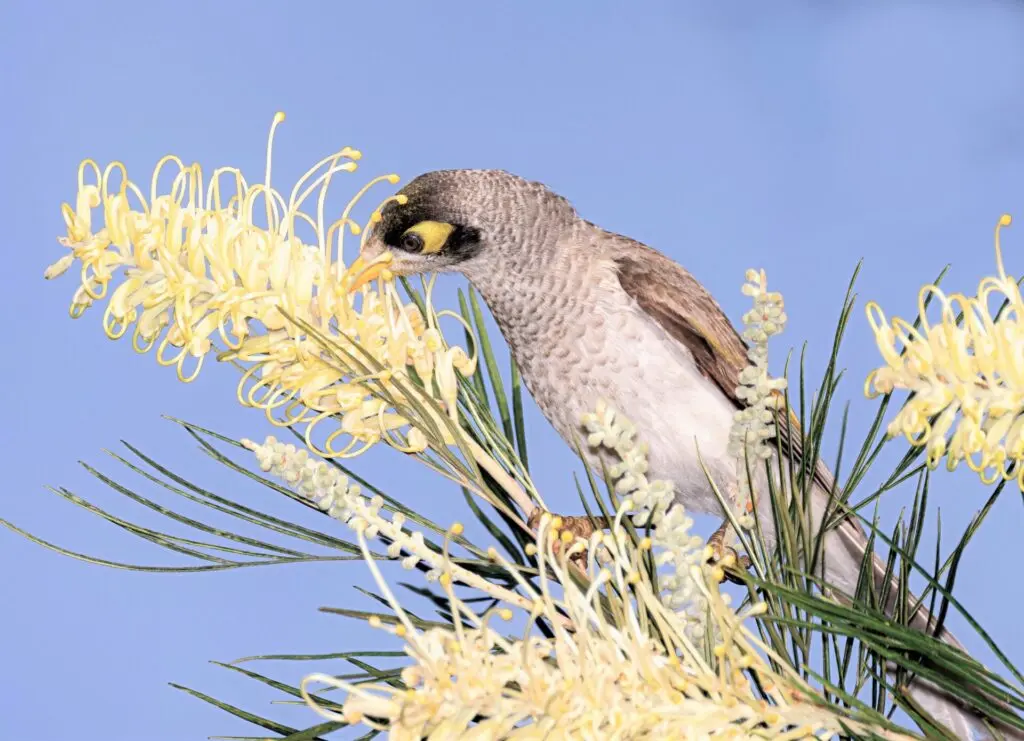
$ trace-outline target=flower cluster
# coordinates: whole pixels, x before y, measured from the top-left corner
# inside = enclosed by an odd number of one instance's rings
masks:
[[[663,604],[648,583],[635,577],[649,540],[634,548],[619,523],[611,534],[597,533],[572,545],[555,526],[557,518],[542,516],[536,539],[540,575],[535,585],[524,580],[516,567],[490,552],[528,597],[524,610],[528,628],[524,638],[509,637],[493,623],[513,619],[515,612],[506,606],[479,614],[455,592],[450,559],[445,558],[441,580],[454,618],[452,628],[418,629],[389,588],[370,555],[363,531],[357,531],[369,566],[398,619],[392,627],[375,618],[369,624],[401,638],[412,663],[401,672],[402,685],[353,683],[324,673],[305,677],[301,687],[305,700],[325,718],[386,731],[393,741],[420,739],[662,738],[685,739],[822,739],[863,726],[824,702],[812,702],[813,692],[795,677],[776,674],[759,652],[768,651],[742,621],[764,609],[758,604],[741,617],[728,608],[716,591],[704,591],[722,641],[713,647],[711,661],[687,636],[686,622]],[[340,713],[320,706],[311,694],[311,686],[321,684],[347,692]],[[587,580],[570,577],[575,556],[587,552]],[[550,627],[550,636],[535,635],[531,627],[542,618]],[[602,546],[612,555],[607,565],[599,565],[593,554]]]
[[[670,572],[660,578],[663,600],[669,608],[681,610],[681,619],[687,621],[690,633],[695,637],[702,635],[705,623],[705,602],[694,579],[694,570],[707,560],[705,544],[700,537],[689,532],[693,522],[682,505],[674,501],[674,487],[669,481],[648,481],[646,474],[648,468],[647,443],[635,441],[636,430],[633,424],[603,401],[599,401],[595,411],[583,416],[582,423],[588,435],[588,446],[605,448],[620,460],[609,468],[609,474],[615,482],[615,492],[626,499],[622,502],[625,510],[633,513],[633,523],[639,527],[653,525],[652,540],[657,552],[657,566],[671,566]]]
[[[926,448],[928,464],[934,469],[944,456],[951,471],[963,461],[987,483],[1014,478],[1024,490],[1024,305],[1017,280],[1004,271],[1000,243],[1000,229],[1012,223],[1009,215],[1003,215],[995,229],[995,244],[998,276],[981,279],[976,296],[946,295],[935,285],[925,285],[919,293],[919,328],[897,317],[889,321],[877,303],[868,303],[867,315],[885,365],[873,370],[866,379],[865,394],[870,398],[901,388],[911,392],[910,398],[888,426],[889,437],[903,435],[912,445]],[[928,317],[929,303],[940,312],[937,323]]]
[[[786,378],[772,378],[768,372],[768,343],[771,337],[783,332],[787,318],[781,293],[767,291],[766,271],[749,269],[745,275],[746,281],[741,291],[752,298],[753,306],[743,316],[744,329],[742,336],[749,343],[748,356],[750,363],[739,375],[740,386],[736,390],[737,395],[746,405],[735,413],[727,451],[736,459],[737,482],[740,495],[736,502],[736,514],[743,527],[753,527],[754,523],[751,513],[754,505],[754,495],[747,466],[771,457],[773,449],[769,442],[776,434],[776,412],[787,384]]]
[[[354,455],[384,438],[394,443],[393,431],[408,424],[393,408],[410,394],[409,369],[414,367],[422,388],[454,415],[458,372],[472,374],[476,362],[462,348],[446,346],[432,313],[425,317],[415,305],[403,303],[391,280],[382,280],[380,293],[364,287],[376,277],[388,278],[387,255],[370,265],[357,258],[347,269],[342,261],[344,235],[367,233],[351,216],[361,197],[377,182],[398,182],[394,174],[374,179],[359,191],[334,222],[326,223],[324,202],[334,175],[356,171],[360,153],[347,147],[319,162],[300,178],[287,198],[270,185],[273,133],[285,116],[278,113],[271,128],[264,182],[250,185],[236,168],[220,167],[205,184],[201,168],[169,155],[161,160],[153,173],[148,200],[117,161],[102,170],[90,159],[80,165],[75,206],[62,206],[68,234],[59,241],[71,251],[46,270],[46,278],[57,277],[77,261],[81,264],[80,284],[72,299],[71,314],[77,318],[95,302],[109,298],[102,322],[107,335],[115,339],[131,333],[133,347],[141,353],[154,349],[159,364],[175,366],[180,380],[193,381],[217,341],[222,345],[220,358],[249,364],[238,390],[241,402],[263,409],[277,425],[314,424],[328,417],[341,418],[341,426],[327,438],[324,455]],[[169,188],[161,194],[157,186],[167,165],[177,168]],[[119,271],[124,278],[108,297],[109,287]],[[302,210],[315,194],[316,210]],[[379,208],[370,215],[370,222],[380,219]],[[233,187],[222,191],[225,179]],[[334,445],[339,436],[348,443]]]
[[[771,337],[783,331],[787,319],[781,294],[768,291],[765,271],[748,270],[742,292],[753,299],[753,306],[742,318],[745,328],[741,336],[751,344],[748,353],[749,365],[739,374],[740,385],[736,390],[737,395],[745,404],[744,408],[736,412],[730,435],[730,453],[742,460],[762,460],[771,456],[773,450],[767,441],[775,436],[775,412],[778,394],[787,387],[787,380],[771,378],[768,373],[768,342]]]
[[[269,436],[261,443],[244,439],[240,442],[254,454],[261,470],[278,477],[296,492],[330,516],[344,523],[367,539],[379,538],[388,543],[388,557],[401,560],[403,568],[412,569],[425,565],[427,581],[437,581],[445,563],[443,555],[428,545],[422,532],[408,528],[405,515],[395,511],[389,520],[384,510],[384,500],[381,496],[368,497],[363,494],[360,486],[354,483],[337,467],[310,455],[307,450]],[[493,598],[520,605],[526,604],[510,591],[492,584],[482,577],[454,564],[448,564],[446,569],[460,581],[488,594]]]
[[[408,555],[403,560],[403,566],[408,569],[414,569],[425,555],[440,562],[435,553],[425,548],[423,535],[420,531],[405,532],[405,515],[395,512],[390,521],[382,514],[383,498],[376,496],[371,498],[363,495],[359,485],[351,482],[345,474],[333,465],[310,456],[307,450],[280,441],[269,435],[262,444],[242,439],[242,444],[254,453],[261,469],[280,478],[290,487],[330,516],[362,531],[368,539],[382,535],[389,540],[389,556],[397,559],[404,547]],[[428,579],[436,580],[440,572],[432,570],[428,572]]]

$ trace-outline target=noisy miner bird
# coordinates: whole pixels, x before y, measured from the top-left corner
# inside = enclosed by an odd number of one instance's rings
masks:
[[[603,399],[634,423],[639,437],[649,444],[649,477],[674,482],[678,500],[691,511],[723,514],[703,466],[717,483],[735,479],[736,461],[727,451],[733,416],[741,404],[736,392],[740,373],[747,364],[747,347],[712,296],[689,272],[666,256],[634,240],[607,231],[579,217],[570,202],[542,185],[499,170],[446,170],[421,174],[399,192],[408,200],[388,203],[367,237],[360,258],[371,263],[389,251],[391,272],[401,275],[454,270],[464,275],[484,298],[508,344],[526,384],[544,415],[570,444],[582,436],[581,417]],[[849,517],[826,536],[825,579],[841,593],[854,594],[868,538],[857,522]],[[970,739],[971,713],[918,680],[912,690],[920,702],[960,737]],[[814,509],[820,523],[834,487],[831,472],[819,461],[815,469]],[[768,539],[773,538],[769,505],[758,503]],[[879,589],[885,578],[885,566],[876,557],[873,570]],[[927,628],[930,619],[922,610],[917,617],[918,628]],[[945,631],[942,640],[959,647],[955,638]],[[785,436],[790,428],[784,418],[777,428]],[[783,439],[782,450],[800,442]]]

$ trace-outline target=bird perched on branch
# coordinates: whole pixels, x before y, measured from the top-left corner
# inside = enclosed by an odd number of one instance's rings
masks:
[[[581,419],[602,398],[630,419],[649,446],[650,477],[674,482],[678,500],[691,511],[722,514],[721,507],[707,476],[720,483],[736,477],[736,458],[727,451],[734,414],[743,405],[737,395],[739,375],[748,362],[746,345],[711,295],[688,271],[662,254],[634,240],[607,231],[579,217],[570,203],[544,186],[501,171],[453,170],[422,174],[400,191],[404,203],[388,202],[364,244],[361,259],[371,261],[390,251],[389,270],[400,275],[440,271],[461,272],[483,296],[508,344],[526,384],[544,415],[570,444],[582,436]],[[825,537],[824,579],[840,593],[854,594],[868,540],[856,520],[848,516]],[[969,738],[970,712],[918,680],[910,690],[922,705],[960,737]],[[813,509],[819,523],[834,491],[833,476],[821,462],[815,462]],[[791,421],[784,418],[777,426],[784,450],[800,456],[800,435],[789,435]],[[771,509],[758,502],[768,540],[773,539]],[[872,569],[878,590],[886,580],[885,567],[876,556]],[[922,609],[916,617],[917,628],[927,628],[931,619]],[[942,640],[959,647],[951,633],[943,632]]]

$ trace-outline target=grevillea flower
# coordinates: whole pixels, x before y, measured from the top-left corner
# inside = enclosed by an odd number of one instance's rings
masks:
[[[862,724],[821,700],[794,674],[781,675],[774,672],[760,652],[771,653],[744,624],[744,619],[764,610],[759,604],[739,616],[696,574],[720,639],[709,656],[687,636],[687,624],[665,605],[641,574],[650,539],[633,544],[622,527],[623,507],[610,534],[594,533],[586,543],[557,528],[558,518],[542,515],[536,538],[539,576],[533,584],[523,579],[518,569],[491,549],[490,555],[519,585],[527,600],[479,613],[453,589],[462,580],[446,549],[439,578],[455,620],[452,628],[418,629],[396,598],[372,558],[367,543],[367,525],[356,525],[357,536],[378,586],[399,619],[393,626],[373,617],[370,625],[400,637],[412,662],[401,671],[402,686],[355,683],[320,673],[302,680],[303,697],[323,717],[385,731],[393,741],[459,739],[823,739],[864,729]],[[321,706],[309,692],[317,683],[346,691],[340,712]],[[519,610],[526,618],[526,633],[512,636],[507,623]],[[586,579],[569,575],[586,551]],[[537,620],[544,618],[554,635],[543,636],[533,630]],[[456,523],[449,532],[459,534],[463,529]]]
[[[744,330],[742,336],[751,344],[748,353],[749,365],[741,373],[739,379],[741,384],[735,391],[746,406],[735,413],[730,435],[729,452],[738,458],[745,471],[746,460],[762,460],[772,456],[773,449],[767,442],[775,436],[775,410],[777,394],[786,388],[787,380],[771,378],[768,373],[768,343],[771,337],[782,332],[787,321],[782,294],[768,291],[765,270],[747,270],[743,293],[752,299],[753,307],[743,315]]]
[[[264,409],[271,420],[280,425],[307,424],[307,443],[315,423],[330,417],[342,420],[319,453],[330,456],[354,455],[383,438],[409,451],[425,446],[422,433],[404,441],[392,434],[409,421],[394,409],[412,389],[409,370],[414,367],[420,390],[434,397],[450,415],[456,414],[457,372],[472,374],[476,362],[463,349],[445,345],[434,316],[402,301],[389,277],[385,258],[370,266],[357,259],[348,268],[343,261],[344,236],[366,232],[351,216],[358,201],[377,182],[397,183],[395,174],[375,178],[359,191],[331,223],[325,219],[325,198],[335,174],[355,172],[361,153],[348,147],[319,161],[299,179],[287,197],[271,187],[272,137],[285,115],[278,113],[270,130],[264,182],[249,184],[237,168],[219,167],[207,183],[198,164],[186,165],[176,156],[165,156],[155,167],[147,198],[118,161],[102,169],[90,159],[80,164],[75,205],[62,206],[68,233],[58,241],[71,250],[45,272],[50,279],[81,263],[80,284],[72,299],[71,316],[78,317],[96,301],[108,300],[102,323],[109,338],[131,335],[133,347],[141,353],[154,349],[158,363],[175,367],[182,382],[194,380],[215,343],[221,345],[219,359],[237,360],[248,366],[238,390],[241,403]],[[160,193],[157,185],[166,166],[176,169],[169,189]],[[381,276],[380,291],[369,290],[368,283]],[[379,220],[379,207],[369,218]],[[121,282],[109,292],[119,273]]]
[[[926,448],[928,464],[934,469],[944,456],[950,471],[963,461],[987,483],[1014,478],[1024,490],[1024,305],[1017,280],[1005,272],[1000,245],[1000,230],[1011,223],[1011,216],[1003,214],[994,232],[998,276],[981,279],[976,296],[947,295],[935,285],[924,285],[919,294],[920,328],[897,317],[889,321],[875,302],[867,304],[867,316],[885,364],[869,373],[864,390],[869,399],[899,388],[912,392],[910,398],[888,426],[889,437],[903,435],[912,445]],[[937,323],[928,318],[929,303],[940,312]]]
[[[587,441],[591,447],[602,447],[614,453],[620,462],[610,467],[608,474],[614,480],[616,494],[623,498],[623,507],[632,513],[632,520],[637,527],[655,526],[651,532],[651,544],[657,565],[670,567],[659,578],[660,597],[667,606],[678,611],[678,616],[694,639],[699,639],[704,635],[707,610],[703,595],[693,577],[710,555],[702,538],[691,532],[693,521],[681,504],[675,501],[675,488],[671,482],[662,480],[649,481],[646,475],[648,469],[647,444],[635,439],[636,427],[604,401],[599,401],[594,413],[583,415],[582,423],[588,434]]]
[[[428,545],[421,531],[409,528],[404,513],[394,512],[389,520],[384,510],[384,499],[379,496],[367,497],[360,488],[336,467],[310,456],[308,451],[268,436],[262,444],[242,439],[242,445],[253,452],[261,469],[281,478],[295,491],[330,516],[344,523],[367,539],[382,537],[388,541],[388,556],[397,558],[404,553],[401,563],[405,569],[414,569],[422,563],[427,565],[426,575],[427,581],[437,581],[445,563],[444,556]],[[525,605],[525,600],[473,572],[453,564],[447,564],[449,574],[497,599]]]

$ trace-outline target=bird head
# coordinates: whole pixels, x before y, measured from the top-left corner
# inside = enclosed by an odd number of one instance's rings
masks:
[[[536,243],[549,239],[574,218],[575,213],[569,203],[540,184],[497,170],[444,170],[424,173],[411,181],[380,210],[380,219],[373,224],[362,247],[360,258],[364,264],[372,264],[390,256],[387,268],[395,275],[450,271],[468,272],[473,268],[498,267],[493,257],[521,249],[525,242]]]

